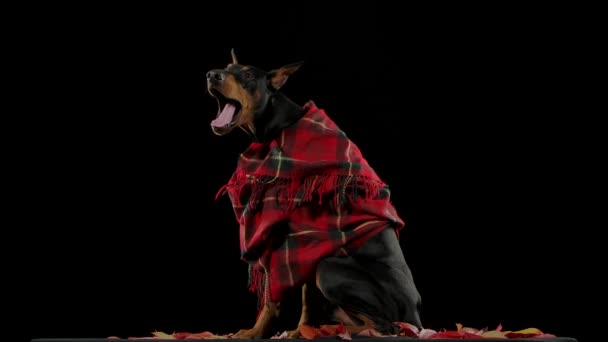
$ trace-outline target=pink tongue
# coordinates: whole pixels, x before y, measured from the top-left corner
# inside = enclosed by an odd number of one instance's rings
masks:
[[[217,127],[223,127],[231,123],[233,119],[235,112],[236,108],[234,105],[230,104],[225,104],[224,108],[217,118],[212,121],[210,125]]]

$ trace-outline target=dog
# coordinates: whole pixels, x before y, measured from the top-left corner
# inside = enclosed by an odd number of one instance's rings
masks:
[[[372,328],[384,334],[394,334],[399,331],[394,322],[406,322],[421,328],[421,298],[400,246],[398,233],[404,225],[390,202],[390,191],[360,154],[360,150],[313,101],[299,106],[281,91],[290,76],[302,66],[303,62],[286,65],[270,71],[239,63],[233,48],[232,61],[225,69],[214,69],[206,72],[207,92],[218,101],[218,113],[211,123],[213,134],[223,137],[239,127],[251,137],[251,145],[240,157],[236,171],[217,195],[229,194],[240,228],[241,258],[249,264],[251,290],[257,292],[260,305],[257,318],[252,328],[239,330],[232,338],[256,339],[272,337],[273,322],[280,316],[286,296],[295,291],[302,299],[299,323],[288,334],[291,339],[301,337],[299,327],[333,323],[342,325],[351,334]]]

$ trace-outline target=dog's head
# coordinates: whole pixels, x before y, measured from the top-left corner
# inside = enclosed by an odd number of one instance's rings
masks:
[[[239,127],[255,135],[254,119],[263,112],[271,96],[283,86],[291,74],[298,70],[302,63],[295,63],[267,72],[252,66],[239,64],[233,48],[232,52],[232,62],[224,69],[213,69],[206,74],[208,91],[218,102],[218,112],[215,119],[210,123],[214,133],[221,136],[231,132],[234,128]]]

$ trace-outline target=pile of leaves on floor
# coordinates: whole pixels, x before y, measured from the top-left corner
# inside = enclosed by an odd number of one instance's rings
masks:
[[[419,329],[411,324],[399,322],[395,324],[401,329],[397,335],[384,335],[373,329],[364,330],[356,334],[356,337],[409,337],[423,339],[480,339],[489,338],[498,339],[539,338],[552,338],[557,336],[545,333],[536,328],[529,328],[517,331],[503,331],[501,324],[495,330],[482,329],[480,330],[463,326],[462,324],[456,324],[456,330],[447,330],[443,329],[439,331],[428,329]],[[323,325],[319,327],[314,327],[303,325],[300,328],[301,339],[313,339],[327,337],[336,337],[345,340],[351,340],[353,337],[345,330],[343,325]],[[149,337],[128,337],[129,340],[151,339],[164,340],[172,339],[179,340],[204,339],[231,339],[233,334],[217,335],[207,331],[199,333],[176,332],[169,334],[162,332],[156,331]],[[271,339],[287,339],[288,333],[284,332],[278,333]],[[118,339],[118,337],[113,336],[108,339]]]

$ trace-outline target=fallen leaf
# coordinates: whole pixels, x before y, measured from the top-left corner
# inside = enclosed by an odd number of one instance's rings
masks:
[[[509,338],[518,338],[535,337],[543,334],[543,332],[536,328],[528,328],[522,330],[509,332],[504,335],[508,337]]]
[[[419,335],[419,328],[409,323],[403,322],[394,322],[393,324],[397,325],[400,329],[399,334],[397,334],[401,336],[412,337],[418,337]]]
[[[158,339],[177,339],[172,335],[170,335],[163,332],[157,331],[153,332],[152,335]]]
[[[537,338],[556,338],[557,336],[552,334],[544,333],[542,334],[534,337]]]
[[[314,339],[322,336],[321,330],[307,325],[300,325],[299,328],[300,333],[301,337],[302,337],[306,339]]]
[[[337,336],[340,338],[344,340],[352,340],[352,338],[350,334],[347,330],[343,329],[342,328],[342,332],[339,332]]]
[[[507,338],[504,334],[504,333],[497,330],[492,330],[494,331],[488,331],[484,333],[481,334],[482,337],[487,338],[492,338],[507,339]]]
[[[482,337],[476,334],[472,334],[464,331],[442,331],[428,337],[430,339],[442,338],[451,339],[459,339],[468,338],[473,339],[477,338],[481,339]]]
[[[437,333],[435,330],[429,329],[422,329],[419,334],[418,338],[423,339],[427,339],[431,336]]]
[[[556,336],[552,334],[545,333],[536,328],[529,328],[516,331],[502,331],[503,327],[500,323],[495,330],[488,331],[487,327],[480,330],[469,327],[465,327],[460,323],[456,323],[456,331],[443,329],[437,331],[430,329],[421,329],[409,323],[401,322],[395,322],[394,324],[399,327],[400,331],[398,335],[385,335],[374,329],[366,329],[356,334],[357,336],[368,337],[395,337],[399,336],[412,337],[420,339],[461,339],[465,338],[474,339],[507,339],[530,338],[555,338]],[[306,325],[299,326],[301,338],[306,339],[315,339],[325,337],[337,337],[343,340],[350,340],[354,337],[346,330],[343,324],[337,325],[322,325],[318,328]],[[180,332],[175,332],[171,334],[167,334],[161,331],[154,331],[150,337],[128,337],[127,340],[190,340],[213,339],[230,339],[234,334],[216,335],[208,331],[198,333]],[[271,339],[287,339],[289,334],[287,330],[282,333],[274,335]],[[121,339],[116,336],[108,336],[107,340]]]
[[[192,335],[192,333],[186,332],[175,332],[177,333],[173,333],[172,335],[175,339],[180,340],[186,339],[187,337]]]
[[[216,335],[208,331],[206,331],[199,333],[191,334],[184,338],[185,339],[227,339],[227,336]]]
[[[471,334],[481,335],[484,331],[481,331],[477,329],[469,327],[464,327],[460,330]]]
[[[336,325],[321,325],[320,329],[323,334],[327,336],[337,335],[338,333],[337,328],[338,330],[338,326]]]
[[[284,331],[280,334],[277,333],[275,336],[271,337],[271,339],[287,339],[289,335],[288,331]]]
[[[485,329],[480,331],[480,330],[473,328],[469,327],[465,327],[461,324],[460,323],[456,323],[457,330],[455,331],[462,332],[466,332],[472,334],[480,335]]]

